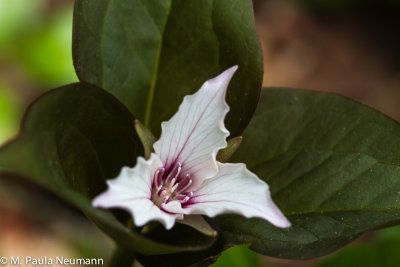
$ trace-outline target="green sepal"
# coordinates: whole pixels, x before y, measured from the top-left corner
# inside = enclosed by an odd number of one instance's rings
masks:
[[[139,120],[135,120],[135,128],[141,142],[143,146],[144,150],[144,155],[145,159],[149,159],[150,155],[153,150],[153,145],[156,140],[156,139],[150,130],[142,124]]]
[[[219,151],[216,158],[217,160],[218,161],[224,163],[228,161],[233,155],[239,147],[243,139],[242,135],[231,139],[227,142],[227,147]]]
[[[217,231],[211,227],[211,225],[200,215],[185,215],[183,220],[178,220],[175,222],[187,225],[206,235],[213,237],[217,237]]]

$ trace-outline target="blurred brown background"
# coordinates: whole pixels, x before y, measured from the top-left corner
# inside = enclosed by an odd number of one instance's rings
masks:
[[[400,22],[400,5],[389,1],[321,1],[317,4],[312,1],[295,1],[270,0],[266,1],[257,1],[255,6],[257,27],[263,47],[264,57],[264,86],[283,86],[338,93],[350,97],[375,108],[396,119],[400,119]]]
[[[400,6],[400,2],[395,0],[370,1],[354,0],[310,0],[296,1],[274,0],[254,0],[256,25],[264,53],[264,87],[291,87],[337,93],[353,98],[386,114],[395,119],[400,120]],[[76,81],[71,58],[71,40],[73,0],[0,0],[0,143],[3,143],[17,132],[19,121],[24,110],[31,101],[46,90]],[[88,256],[108,258],[113,244],[77,211],[63,208],[62,203],[51,201],[44,195],[34,194],[4,186],[0,190],[0,256],[50,256],[54,255],[71,256]],[[275,266],[344,265],[369,259],[365,266],[387,266],[380,261],[381,256],[392,263],[400,262],[395,252],[400,250],[400,229],[394,228],[368,234],[343,251],[327,257],[311,261],[288,261],[259,257],[242,246],[225,254],[216,265],[222,266]]]

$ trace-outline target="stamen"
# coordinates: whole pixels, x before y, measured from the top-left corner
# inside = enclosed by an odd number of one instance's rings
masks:
[[[163,203],[166,204],[168,201],[170,197],[168,196],[163,199]]]
[[[162,178],[164,174],[165,170],[165,168],[160,168],[160,172],[158,176],[159,181],[158,179],[160,186],[162,183]]]
[[[174,197],[174,200],[180,201],[184,199],[186,196],[187,195],[181,194],[177,195]]]
[[[165,180],[165,183],[169,183],[170,182],[172,178],[177,178],[179,176],[181,169],[181,164],[179,161],[174,167]]]
[[[179,181],[179,183],[183,185],[187,183],[188,182],[188,178],[190,178],[190,176],[188,173],[186,176],[182,177]]]
[[[190,174],[186,174],[180,181],[180,182],[187,181],[190,179],[191,175]]]
[[[190,173],[180,177],[180,174],[182,169],[182,165],[179,161],[168,174],[167,177],[164,176],[165,172],[165,168],[161,168],[157,169],[154,175],[153,184],[153,188],[157,189],[153,193],[153,201],[157,206],[168,203],[170,201],[178,201],[182,204],[188,202],[191,197],[193,196],[193,192],[185,193],[185,191],[191,186],[192,181]]]
[[[166,190],[162,190],[159,196],[162,198],[164,198],[165,197],[167,193]]]
[[[159,181],[158,177],[160,172],[160,170],[158,169],[155,174],[154,177],[154,184],[157,189],[159,186],[158,179]]]
[[[165,169],[163,168],[159,168],[154,175],[154,184],[157,189],[160,185],[162,185],[162,177],[165,171]]]
[[[187,180],[187,178],[184,182],[180,183],[180,185],[176,191],[179,193],[181,192],[185,192],[183,191],[186,190],[192,183],[192,179]]]
[[[172,192],[174,192],[179,185],[179,183],[176,183],[172,188]]]

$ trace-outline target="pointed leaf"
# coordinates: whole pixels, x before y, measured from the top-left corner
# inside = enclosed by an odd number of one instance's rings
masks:
[[[243,136],[243,143],[231,160],[247,163],[248,168],[269,183],[273,199],[292,223],[292,227],[288,229],[279,229],[262,220],[254,219],[249,220],[236,216],[220,216],[221,230],[221,237],[226,243],[247,244],[255,251],[276,257],[293,258],[311,258],[329,253],[343,246],[366,231],[398,223],[400,219],[400,125],[382,114],[356,102],[336,95],[287,89],[272,89],[263,91],[259,107],[252,121]]]
[[[91,199],[106,189],[105,179],[116,177],[122,166],[131,166],[135,165],[136,158],[143,153],[139,139],[135,133],[134,118],[126,108],[115,98],[103,90],[88,84],[81,83],[70,85],[50,91],[38,99],[28,110],[24,118],[20,135],[13,141],[0,148],[0,173],[12,173],[44,187],[80,209],[100,228],[109,235],[121,246],[127,249],[133,249],[145,254],[154,254],[203,249],[211,245],[213,240],[207,240],[191,246],[186,238],[181,239],[181,246],[168,245],[157,242],[147,237],[137,234],[123,225],[110,211],[94,208],[91,203]]]
[[[227,101],[231,108],[226,121],[227,128],[233,136],[239,135],[247,125],[255,109],[259,95],[262,78],[262,68],[261,51],[254,24],[251,0],[217,1],[197,1],[175,0],[158,1],[122,0],[76,0],[74,15],[73,46],[74,66],[80,80],[98,85],[110,92],[123,102],[154,134],[159,135],[161,122],[169,119],[177,109],[184,96],[195,92],[203,82],[215,76],[233,65],[239,65],[239,70],[233,79],[227,94]]]

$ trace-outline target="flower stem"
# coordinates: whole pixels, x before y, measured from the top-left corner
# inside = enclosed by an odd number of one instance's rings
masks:
[[[133,251],[130,251],[117,247],[114,252],[111,258],[108,266],[111,267],[132,267],[133,264],[135,260],[135,255]]]

